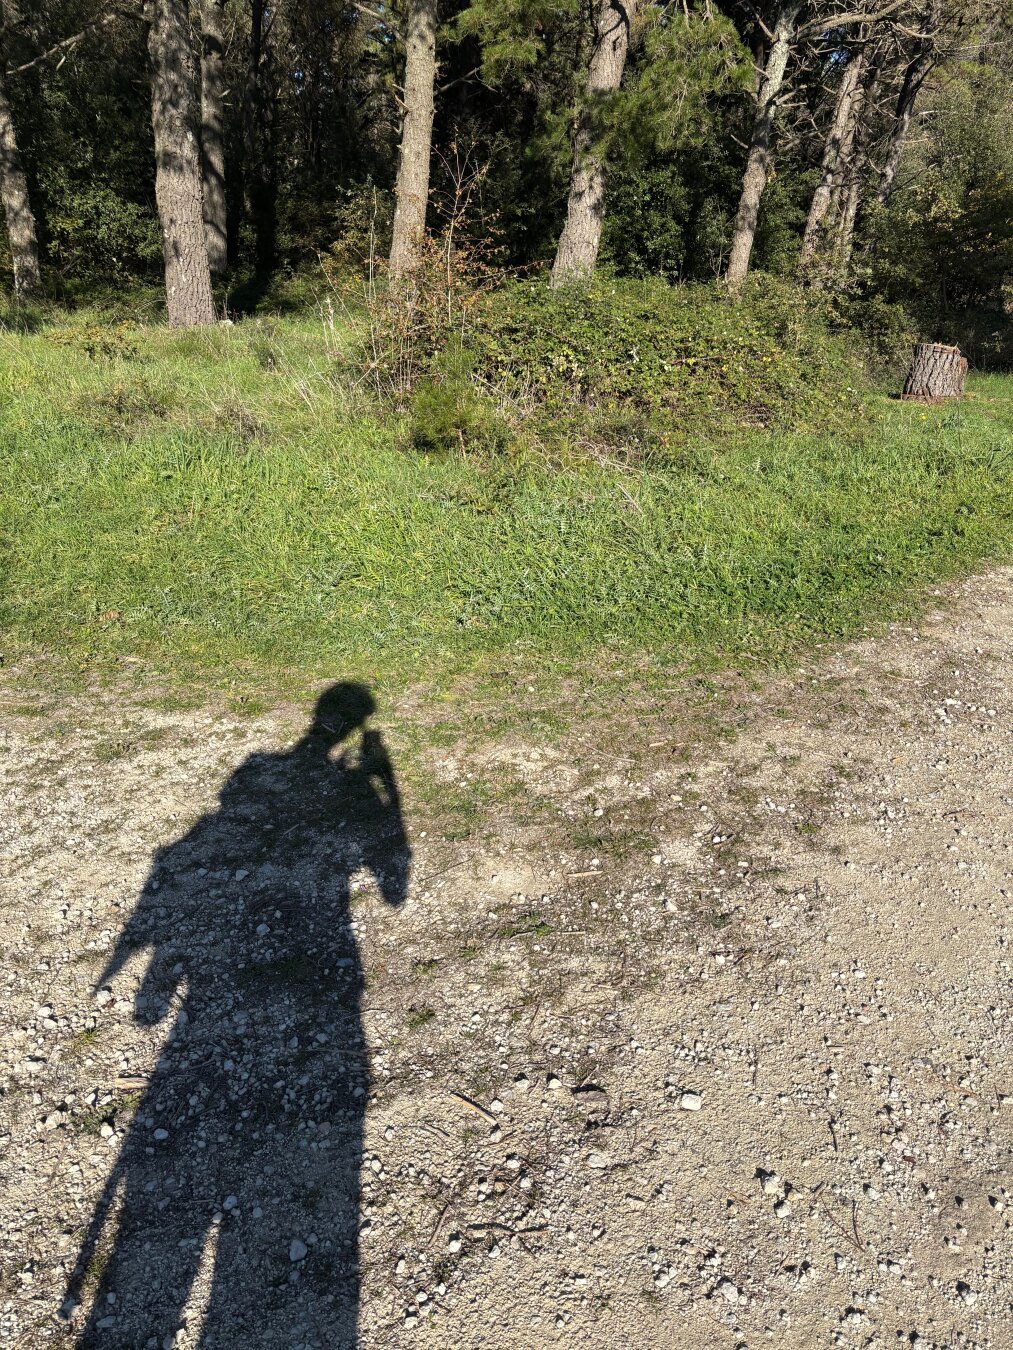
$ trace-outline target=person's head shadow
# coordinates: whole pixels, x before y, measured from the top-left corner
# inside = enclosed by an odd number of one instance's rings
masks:
[[[132,1006],[135,1020],[150,1027],[165,1023],[165,1039],[146,1048],[152,1065],[134,1111],[113,1095],[106,1114],[120,1151],[83,1239],[64,1312],[82,1320],[78,1345],[160,1346],[189,1320],[192,1344],[203,1346],[318,1344],[339,1347],[355,1345],[358,1295],[359,1160],[369,1075],[359,1013],[363,979],[352,912],[359,891],[374,885],[383,903],[398,907],[407,897],[411,858],[394,767],[381,734],[369,724],[377,708],[370,691],[360,684],[340,683],[322,693],[305,734],[287,751],[251,755],[230,774],[212,811],[154,854],[148,879],[99,979],[98,988],[124,983],[141,952],[142,971]]]

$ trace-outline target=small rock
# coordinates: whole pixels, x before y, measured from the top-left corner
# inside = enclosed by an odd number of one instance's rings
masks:
[[[775,1206],[774,1211],[775,1216],[781,1219],[787,1218],[791,1216],[792,1210],[790,1205],[786,1200],[782,1200]]]
[[[737,1302],[740,1295],[740,1291],[733,1281],[727,1278],[723,1278],[716,1286],[716,1292],[726,1299],[729,1303],[733,1303]]]
[[[691,1091],[682,1092],[679,1102],[680,1107],[684,1110],[691,1111],[699,1111],[702,1106],[702,1099],[699,1094]]]
[[[596,1150],[592,1150],[588,1155],[587,1162],[589,1167],[596,1169],[606,1169],[609,1165],[609,1160],[606,1155]]]
[[[763,1173],[761,1182],[764,1195],[769,1196],[781,1195],[783,1191],[783,1184],[781,1179],[777,1173]]]
[[[298,1262],[304,1260],[308,1253],[308,1249],[305,1243],[296,1237],[291,1243],[289,1250],[289,1258],[291,1262]]]

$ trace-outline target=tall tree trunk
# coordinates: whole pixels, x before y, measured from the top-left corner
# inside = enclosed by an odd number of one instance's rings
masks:
[[[838,221],[832,254],[832,267],[838,283],[846,283],[852,259],[856,221],[864,190],[868,180],[869,156],[870,119],[875,117],[881,81],[881,55],[873,63],[866,79],[857,92],[854,100],[852,125],[848,136],[846,149],[842,155],[837,192],[842,202],[837,213]]]
[[[167,307],[170,326],[189,327],[213,323],[215,317],[203,213],[203,195],[195,100],[193,62],[186,0],[150,0],[148,46],[152,69],[152,116],[156,163],[156,198],[163,239]]]
[[[552,271],[552,286],[557,287],[593,272],[599,250],[604,216],[606,173],[604,162],[594,152],[594,117],[596,105],[620,87],[627,57],[631,21],[635,16],[637,0],[601,0],[596,9],[594,41],[589,67],[586,97],[575,125],[567,216],[558,244]]]
[[[202,0],[201,9],[202,35],[201,88],[201,137],[203,172],[204,214],[210,270],[214,275],[223,272],[227,265],[227,222],[225,174],[223,90],[223,17],[225,0]]]
[[[831,201],[832,191],[843,145],[852,121],[852,113],[860,83],[865,53],[859,52],[850,59],[843,73],[831,125],[828,133],[821,164],[821,177],[813,197],[803,237],[800,259],[800,269],[804,275],[811,271],[824,223]]]
[[[28,195],[27,183],[18,147],[12,113],[2,73],[0,69],[0,192],[12,256],[15,294],[19,299],[28,297],[38,287],[40,278],[36,226]]]
[[[888,149],[877,192],[877,200],[881,206],[888,202],[892,194],[918,96],[927,77],[936,63],[935,32],[942,21],[942,0],[931,0],[926,20],[927,31],[930,35],[922,38],[918,50],[906,69],[898,99],[888,145]]]
[[[727,276],[728,285],[733,289],[741,287],[748,274],[762,196],[766,188],[772,163],[772,146],[777,99],[783,85],[794,38],[796,22],[801,6],[800,0],[789,0],[779,8],[758,98],[752,137],[730,249]]]
[[[408,17],[404,95],[404,109],[395,197],[395,211],[389,264],[391,277],[397,281],[416,267],[424,234],[429,194],[436,60],[437,0],[412,0]]]
[[[273,107],[270,95],[267,8],[266,0],[252,0],[249,61],[243,107],[243,208],[253,227],[257,271],[266,272],[273,268],[276,256],[277,218],[277,182],[273,135]]]

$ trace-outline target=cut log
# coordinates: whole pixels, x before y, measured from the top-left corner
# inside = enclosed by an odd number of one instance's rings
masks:
[[[965,391],[968,363],[958,347],[939,344],[918,344],[915,348],[913,361],[905,383],[902,397],[909,400],[932,401],[961,397]]]

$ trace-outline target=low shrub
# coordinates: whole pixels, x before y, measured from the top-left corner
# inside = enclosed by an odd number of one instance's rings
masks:
[[[722,438],[752,429],[831,430],[864,415],[861,391],[868,383],[863,361],[867,346],[835,331],[826,302],[790,285],[765,279],[753,283],[739,299],[715,286],[669,286],[663,283],[595,279],[590,285],[554,291],[542,282],[509,284],[491,297],[465,339],[476,379],[516,426],[526,421],[542,444],[553,449],[584,445],[639,459],[681,452],[689,443]]]

